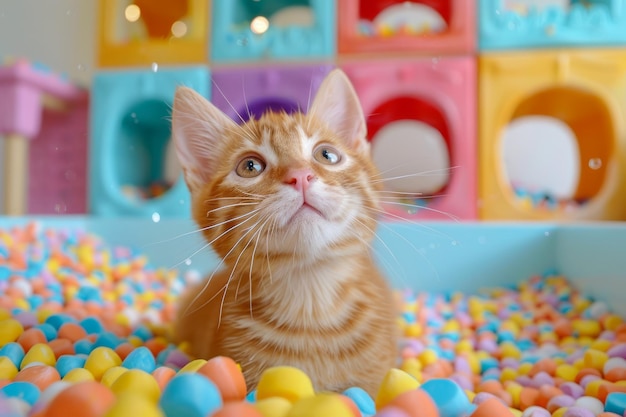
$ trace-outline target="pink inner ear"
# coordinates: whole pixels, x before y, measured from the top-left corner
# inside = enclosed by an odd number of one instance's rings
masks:
[[[222,142],[226,132],[239,129],[238,125],[216,107],[203,97],[189,88],[178,88],[175,98],[172,115],[172,131],[178,157],[184,172],[187,183],[191,190],[196,189],[209,180],[222,149]]]

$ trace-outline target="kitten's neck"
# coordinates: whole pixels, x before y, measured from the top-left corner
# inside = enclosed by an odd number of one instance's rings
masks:
[[[258,266],[250,277],[250,269],[239,271],[242,281],[240,293],[247,295],[242,297],[242,302],[248,302],[248,293],[252,303],[267,311],[266,306],[271,306],[271,321],[277,323],[283,322],[292,325],[305,327],[322,325],[326,323],[330,326],[349,311],[341,311],[340,307],[350,305],[342,299],[345,293],[346,286],[362,278],[364,271],[374,271],[375,267],[368,250],[353,248],[351,250],[329,251],[322,257],[277,258],[268,260],[261,255],[254,261]]]

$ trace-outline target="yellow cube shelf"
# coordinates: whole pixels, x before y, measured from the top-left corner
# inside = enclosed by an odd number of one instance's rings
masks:
[[[479,215],[481,219],[498,220],[626,220],[626,133],[624,126],[626,111],[626,50],[610,49],[550,50],[485,54],[479,58]],[[574,204],[542,206],[520,196],[509,182],[504,164],[503,151],[503,132],[510,122],[525,116],[543,116],[555,118],[566,124],[572,131],[578,144],[580,168],[578,183],[573,198]],[[527,169],[534,169],[531,163]]]
[[[99,22],[98,33],[98,65],[102,67],[118,67],[152,65],[155,70],[162,64],[174,65],[199,64],[206,63],[208,59],[208,42],[209,0],[183,0],[179,1],[163,0],[100,0],[98,18]]]

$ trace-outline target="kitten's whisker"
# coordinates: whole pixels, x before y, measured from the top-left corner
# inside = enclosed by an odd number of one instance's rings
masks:
[[[447,239],[451,242],[456,241],[453,237],[428,226],[424,223],[417,222],[395,214],[391,213],[379,208],[366,208],[369,210],[378,214],[392,218],[401,221],[402,223],[414,225],[433,233],[435,236],[442,237]]]
[[[398,206],[418,208],[422,210],[430,211],[436,213],[441,214],[458,223],[462,220],[457,216],[447,212],[430,207],[417,204],[406,203],[395,201],[386,201],[382,200],[384,204],[394,205]]]
[[[148,243],[140,247],[140,248],[144,249],[154,245],[162,244],[171,242],[180,238],[195,234],[202,232],[202,229],[196,229],[198,228],[194,229],[194,230],[182,233],[170,238],[168,238],[164,240]]]
[[[220,201],[235,200],[247,200],[258,201],[263,200],[259,197],[252,197],[244,196],[240,197],[238,196],[236,197],[221,197],[209,199],[204,200],[204,203],[216,202]]]
[[[220,206],[214,209],[207,211],[206,216],[208,218],[210,214],[218,211],[235,207],[256,206],[260,204],[259,202],[238,202],[240,203],[231,204],[223,206]]]
[[[194,305],[198,299],[208,287],[212,278],[217,270],[225,263],[226,256],[220,259],[220,261],[214,270],[204,286],[192,300],[185,312],[185,315],[194,313],[203,307],[215,298],[219,291],[207,301],[194,309],[190,311],[190,307]],[[228,233],[239,227],[248,221],[252,218],[256,216],[256,212],[255,214],[251,215],[246,219],[241,222],[234,225],[222,233],[195,252],[189,257],[175,265],[173,268],[183,263],[188,259],[190,259],[198,253],[214,243]],[[222,224],[233,220],[234,219],[229,219],[222,223]],[[234,246],[228,253],[227,255],[231,253],[234,248]]]
[[[219,86],[215,81],[216,80],[212,80],[213,86],[217,89],[221,96],[222,96],[229,106],[235,113],[241,121],[242,123],[246,123],[245,122],[244,118],[240,115],[237,109],[235,108]]]
[[[378,224],[401,239],[408,245],[428,264],[435,275],[437,279],[440,279],[438,272],[435,267],[432,263],[426,256],[423,251],[419,249],[411,242],[406,238],[392,228],[385,224],[381,222]],[[407,276],[404,273],[403,275],[405,277]],[[404,280],[405,278],[403,278],[403,282]]]
[[[393,260],[394,260],[398,267],[401,267],[400,263],[396,256],[386,243],[382,240],[378,234],[364,223],[357,218],[353,219],[363,227],[371,232],[377,241],[379,241],[391,256]],[[354,233],[361,241],[367,245],[370,249],[375,250],[373,245],[359,236],[355,233]],[[388,265],[390,269],[396,269],[391,267],[390,263]],[[387,261],[384,258],[380,258],[385,262]],[[403,280],[404,282],[404,277]]]
[[[383,178],[375,179],[371,182],[374,184],[391,181],[400,179],[420,177],[434,177],[443,175],[444,173],[443,171],[439,172],[435,171],[424,171],[426,172],[415,173]]]
[[[243,75],[242,75],[241,79],[242,83],[241,82],[242,88],[242,94],[244,101],[245,106],[248,118],[249,119],[251,119],[252,115],[251,115],[247,100],[245,88],[245,79]]]

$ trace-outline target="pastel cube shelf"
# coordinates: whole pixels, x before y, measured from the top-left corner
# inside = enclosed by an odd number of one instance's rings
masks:
[[[135,216],[160,219],[167,217],[190,217],[189,193],[178,166],[171,141],[170,112],[176,88],[181,85],[191,87],[209,99],[209,73],[205,67],[173,68],[156,72],[145,70],[103,72],[94,77],[91,114],[90,179],[90,212],[101,216]]]
[[[295,59],[302,60],[329,59],[335,56],[335,35],[336,19],[334,0],[265,0],[261,1],[239,0],[213,1],[212,17],[211,54],[213,62],[273,60],[284,60]]]
[[[338,51],[340,55],[361,54],[367,53],[414,52],[430,54],[472,53],[475,45],[475,0],[469,0],[340,0],[338,4]]]
[[[479,0],[478,7],[479,19],[479,49],[484,50],[493,50],[567,46],[576,47],[626,45],[626,3],[620,0]]]
[[[54,175],[45,169],[63,169],[71,165],[70,171],[78,177],[85,177],[84,148],[86,119],[84,109],[87,104],[87,93],[64,78],[51,72],[49,68],[23,60],[17,60],[0,67],[0,138],[3,142],[3,160],[1,164],[3,172],[3,214],[22,215],[33,210],[38,213],[50,213],[57,204],[66,207],[71,200],[72,209],[79,214],[84,208],[84,184],[79,180],[71,184],[58,175]],[[65,152],[55,152],[55,145],[62,140],[67,147]]]
[[[98,65],[104,67],[143,66],[171,64],[201,64],[207,61],[208,52],[209,0],[99,0],[98,19]]]
[[[559,50],[548,50],[528,52],[483,54],[479,62],[479,89],[480,205],[480,217],[484,219],[562,220],[626,220],[626,173],[626,155],[623,151],[626,139],[623,121],[626,116],[626,51],[619,49]],[[570,133],[578,158],[575,162],[579,172],[572,195],[564,201],[556,201],[549,195],[520,193],[511,182],[504,159],[505,134],[511,126],[538,117],[546,119],[564,127]],[[538,150],[525,160],[529,170],[537,169],[539,161],[544,155]],[[564,155],[558,154],[554,156],[554,168],[551,175],[560,174]],[[554,137],[544,129],[533,134],[547,145]]]
[[[87,168],[89,127],[88,129],[89,109],[89,96],[86,91],[65,106],[63,111],[44,110],[41,121],[41,128],[37,136],[30,142],[28,172],[28,202],[27,209],[29,214],[82,214],[87,213],[87,189],[88,175]]]
[[[395,219],[418,219],[441,220],[458,219],[469,220],[477,217],[476,200],[475,74],[476,68],[474,57],[448,57],[439,59],[392,60],[348,63],[341,65],[353,83],[361,102],[367,121],[368,133],[372,146],[373,159],[381,171],[386,186],[395,193],[388,193],[386,208],[388,216]]]
[[[213,70],[212,75],[214,84],[212,96],[212,102],[235,121],[247,120],[251,114],[258,118],[267,110],[284,110],[289,113],[300,110],[306,112],[318,88],[326,74],[333,68],[329,65],[313,65],[311,66],[269,66],[263,67]]]

